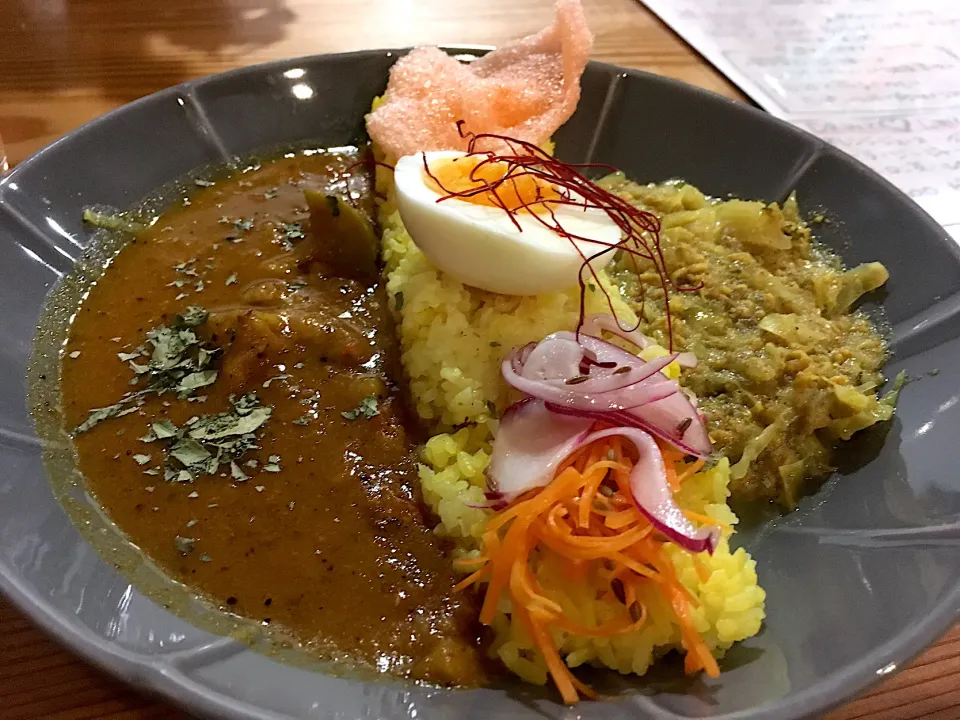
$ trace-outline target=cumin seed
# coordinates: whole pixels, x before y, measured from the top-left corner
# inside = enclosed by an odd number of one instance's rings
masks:
[[[614,578],[611,582],[611,588],[618,601],[622,604],[626,604],[626,599],[625,588],[623,582],[620,578]]]

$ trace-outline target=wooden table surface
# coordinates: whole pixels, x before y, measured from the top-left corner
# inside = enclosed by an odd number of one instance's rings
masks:
[[[204,0],[172,0],[139,2],[132,0],[0,0],[0,132],[13,164],[86,121],[134,99],[185,80],[271,59],[325,52],[436,43],[500,44],[540,28],[549,20],[551,0]],[[129,719],[185,717],[164,702],[140,695],[61,649],[0,597],[0,717],[10,720],[25,718],[94,718]],[[672,76],[732,97],[741,97],[737,90],[635,0],[583,0],[596,39],[593,58]],[[910,718],[960,719],[960,624],[912,665],[870,693],[829,716],[831,720],[906,720]]]

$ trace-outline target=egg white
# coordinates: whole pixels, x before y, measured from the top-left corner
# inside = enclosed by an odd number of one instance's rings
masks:
[[[571,241],[543,225],[527,211],[512,213],[521,231],[503,209],[475,204],[453,198],[437,202],[441,196],[426,185],[424,174],[423,153],[402,157],[396,164],[394,176],[398,208],[404,224],[416,244],[438,268],[467,285],[502,294],[533,295],[566,290],[577,284],[583,260],[577,248],[588,258],[621,239],[620,230],[602,209],[554,206],[555,219],[565,231],[597,242]],[[426,152],[427,162],[465,156],[464,152],[454,151]],[[614,257],[611,249],[591,262],[593,269],[602,269]],[[543,218],[552,223],[549,214]]]

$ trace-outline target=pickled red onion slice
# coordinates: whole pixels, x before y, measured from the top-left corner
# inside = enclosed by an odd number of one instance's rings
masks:
[[[661,451],[651,436],[638,428],[622,427],[590,432],[593,419],[552,413],[541,400],[527,399],[510,407],[502,419],[488,472],[497,502],[510,501],[527,491],[546,486],[553,478],[559,465],[577,450],[605,437],[616,436],[623,437],[635,447],[638,455],[630,474],[630,490],[636,505],[656,529],[677,545],[691,552],[713,552],[719,540],[719,531],[712,527],[696,528],[675,502],[668,481]]]
[[[551,412],[607,422],[614,425],[644,429],[667,441],[686,453],[702,457],[710,454],[712,446],[702,417],[691,400],[676,383],[659,372],[677,357],[672,355],[648,362],[602,339],[581,333],[579,337],[569,332],[558,332],[549,336],[535,346],[524,346],[505,359],[502,366],[502,373],[507,383],[531,397],[544,401]]]
[[[548,411],[541,400],[528,398],[511,406],[502,416],[488,469],[491,490],[508,501],[531,489],[546,486],[553,478],[559,464],[577,448],[593,424],[591,419],[560,416]]]
[[[642,333],[638,329],[628,330],[621,327],[617,318],[607,314],[596,314],[585,318],[581,328],[581,332],[598,337],[601,331],[605,330],[631,343],[642,350],[656,344],[654,340]],[[697,366],[696,356],[692,353],[687,352],[676,355],[677,362],[683,367],[692,368]]]

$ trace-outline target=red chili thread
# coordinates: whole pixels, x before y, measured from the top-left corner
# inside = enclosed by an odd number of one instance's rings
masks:
[[[617,316],[610,293],[602,286],[591,262],[607,252],[622,250],[628,253],[639,278],[638,257],[649,260],[656,270],[664,296],[664,304],[669,350],[673,351],[673,324],[669,301],[669,291],[686,292],[699,290],[703,284],[697,286],[678,284],[670,277],[660,242],[660,222],[654,214],[641,210],[587,178],[581,171],[602,170],[613,173],[617,169],[609,165],[596,163],[566,163],[548,154],[533,143],[493,133],[474,133],[464,130],[464,120],[456,123],[461,138],[468,139],[467,156],[483,157],[471,170],[469,178],[477,186],[466,190],[453,190],[444,186],[430,168],[425,154],[422,155],[425,174],[445,193],[437,202],[453,199],[467,199],[489,193],[497,207],[505,211],[518,231],[522,230],[515,214],[524,209],[546,228],[571,241],[582,261],[578,279],[580,290],[579,318],[576,330],[578,336],[585,319],[586,280],[583,272],[587,269],[606,299],[611,314],[624,331],[631,332],[639,328],[640,320],[632,327],[624,327]],[[565,231],[552,208],[557,205],[602,210],[621,231],[622,237],[616,244],[603,243]],[[517,180],[529,175],[538,181],[535,198],[515,208],[509,208],[497,190],[509,181],[519,199]],[[500,178],[492,182],[478,176],[480,169],[489,164],[506,165],[506,170]],[[506,146],[509,152],[477,151],[477,144],[485,140],[493,140]],[[590,242],[605,247],[588,257],[574,241]],[[555,199],[544,198],[540,189],[540,181],[558,190],[560,197]],[[640,314],[642,318],[646,299],[643,284],[640,288]],[[545,209],[550,221],[533,210],[533,206]]]

